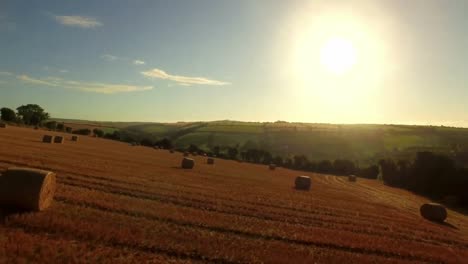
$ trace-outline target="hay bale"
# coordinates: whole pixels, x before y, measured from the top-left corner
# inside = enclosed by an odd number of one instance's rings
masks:
[[[357,179],[355,175],[349,175],[348,177],[348,181],[351,182],[356,182]]]
[[[44,135],[42,141],[42,142],[47,143],[52,143],[54,139],[54,136],[48,135]]]
[[[78,140],[78,136],[72,136],[71,140],[77,142]]]
[[[56,187],[56,176],[53,172],[35,169],[14,167],[8,169],[0,178],[0,204],[16,209],[37,211],[41,211],[49,207],[52,203]]]
[[[64,142],[64,138],[61,136],[55,136],[54,139],[54,143],[61,144]]]
[[[275,170],[276,169],[276,165],[274,164],[269,164],[269,169],[271,170]]]
[[[195,163],[193,159],[188,158],[184,157],[181,164],[181,167],[185,169],[192,169],[194,167]]]
[[[420,212],[421,216],[431,221],[439,222],[443,222],[447,217],[447,212],[445,207],[439,204],[435,203],[425,203],[427,204],[423,204],[420,208]]]
[[[4,123],[0,123],[0,128],[5,128],[8,126]]]
[[[295,188],[299,190],[310,190],[311,184],[311,180],[309,176],[298,176],[295,180]]]
[[[212,158],[207,158],[207,164],[212,165],[214,164],[214,159]]]

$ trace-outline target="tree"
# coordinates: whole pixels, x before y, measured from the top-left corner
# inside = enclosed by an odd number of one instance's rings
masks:
[[[46,123],[45,124],[46,128],[53,130],[55,130],[57,127],[57,122],[55,121],[50,121]]]
[[[154,142],[153,140],[148,138],[145,138],[141,140],[140,144],[143,146],[151,147],[154,146]]]
[[[85,135],[89,135],[91,134],[91,130],[86,128],[85,129],[81,129],[75,130],[71,133],[75,134]]]
[[[16,116],[15,111],[9,108],[5,108],[5,107],[0,109],[1,115],[1,120],[9,122],[13,122],[16,120]]]
[[[161,147],[165,149],[172,149],[173,146],[171,141],[167,138],[163,138],[165,139],[160,140],[155,143],[156,146]]]
[[[317,171],[321,173],[331,173],[333,170],[333,164],[328,160],[323,160],[317,164]]]
[[[103,137],[104,135],[104,131],[100,129],[96,128],[94,128],[93,131],[94,135],[96,135],[98,137]]]
[[[238,149],[234,147],[228,147],[228,155],[230,159],[235,159],[237,157],[238,153]]]
[[[64,123],[58,123],[56,127],[57,130],[62,131],[66,128],[65,127]]]
[[[17,108],[18,115],[23,121],[26,125],[39,125],[50,117],[48,113],[45,112],[43,108],[36,104],[26,104],[28,105],[23,105]]]
[[[192,144],[188,147],[187,151],[188,149],[188,152],[193,153],[198,153],[199,149],[196,145]]]

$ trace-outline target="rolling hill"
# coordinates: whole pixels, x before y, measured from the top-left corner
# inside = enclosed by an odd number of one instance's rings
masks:
[[[106,131],[110,133],[116,129],[130,134],[137,140],[148,138],[155,140],[169,137],[178,148],[186,148],[192,143],[207,151],[216,146],[236,146],[241,150],[256,148],[266,150],[275,155],[286,157],[296,154],[304,154],[311,160],[323,160],[348,159],[365,164],[375,164],[380,158],[389,156],[407,158],[419,150],[427,150],[446,153],[461,152],[468,152],[468,129],[464,128],[425,126],[393,125],[345,125],[279,122],[269,123],[226,121],[175,123],[124,123],[79,121],[69,120],[67,124],[71,124],[75,127],[93,125],[105,127]]]

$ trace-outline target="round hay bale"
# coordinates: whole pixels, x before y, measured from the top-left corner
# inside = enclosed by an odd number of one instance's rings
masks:
[[[47,143],[52,143],[54,139],[54,136],[48,135],[44,135],[42,141],[42,142]]]
[[[207,158],[207,164],[212,165],[214,164],[214,159],[212,158]]]
[[[4,123],[0,123],[0,128],[5,128],[8,126]]]
[[[64,138],[61,136],[55,136],[54,139],[54,143],[61,144],[64,142]]]
[[[41,211],[49,207],[52,203],[56,187],[56,176],[53,172],[35,169],[14,167],[8,169],[0,178],[0,204],[17,209],[36,211]]]
[[[276,165],[274,164],[269,164],[269,169],[271,170],[275,170],[276,169]]]
[[[188,158],[184,157],[181,164],[181,167],[185,169],[192,169],[194,167],[195,163],[193,159]]]
[[[425,203],[427,204],[423,204],[420,208],[420,212],[421,216],[431,221],[440,222],[444,222],[447,217],[447,212],[445,207],[439,204],[435,203]]]
[[[295,188],[299,190],[310,190],[311,184],[311,180],[309,176],[298,176],[295,180]]]
[[[356,182],[357,179],[355,175],[349,175],[348,177],[348,181],[351,182]]]
[[[77,142],[79,138],[77,137],[79,136],[72,136],[71,140]]]

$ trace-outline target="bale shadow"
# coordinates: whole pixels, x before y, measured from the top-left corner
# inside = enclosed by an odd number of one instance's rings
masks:
[[[310,192],[310,189],[303,189],[295,187],[291,187],[294,191],[309,192]]]
[[[432,222],[439,225],[447,227],[452,229],[459,230],[459,228],[447,222],[438,222],[430,221]]]
[[[178,170],[188,171],[193,170],[193,168],[189,169],[190,168],[183,168],[179,166],[173,166],[170,168],[175,169],[180,169]]]
[[[20,214],[27,213],[28,211],[16,208],[8,207],[0,207],[0,224],[5,224],[6,219],[10,216]]]

